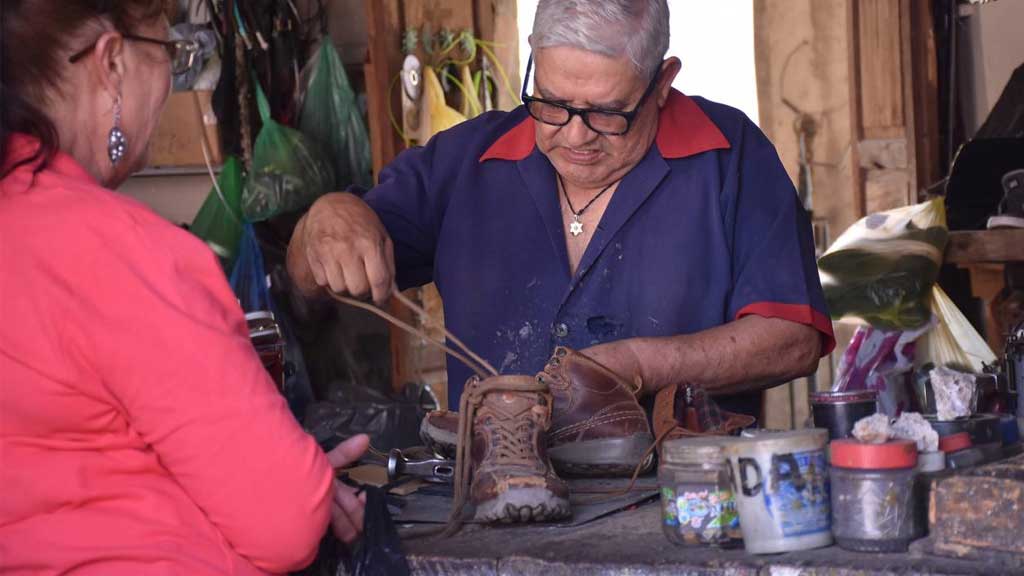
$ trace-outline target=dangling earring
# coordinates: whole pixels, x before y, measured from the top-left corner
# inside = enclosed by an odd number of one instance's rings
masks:
[[[117,165],[125,154],[127,146],[126,136],[120,127],[121,120],[122,102],[121,96],[119,94],[114,104],[113,117],[113,126],[109,134],[108,143],[108,155],[113,166]]]

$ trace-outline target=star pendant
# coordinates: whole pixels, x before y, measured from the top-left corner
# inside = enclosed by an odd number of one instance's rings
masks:
[[[583,225],[579,219],[574,219],[570,226],[570,233],[574,236],[578,236],[582,234],[583,230]]]

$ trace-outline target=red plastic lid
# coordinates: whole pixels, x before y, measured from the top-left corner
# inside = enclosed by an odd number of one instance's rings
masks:
[[[971,447],[972,445],[969,434],[966,431],[940,437],[939,442],[939,450],[946,453],[954,452]]]
[[[917,465],[917,451],[916,442],[909,440],[895,440],[880,444],[869,444],[850,439],[839,439],[831,442],[831,462],[833,466],[856,469],[889,469],[912,468]]]

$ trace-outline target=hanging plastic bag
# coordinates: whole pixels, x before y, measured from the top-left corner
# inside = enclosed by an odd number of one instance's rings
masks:
[[[932,293],[932,309],[936,318],[936,326],[924,335],[918,344],[918,353],[914,363],[918,367],[931,363],[937,366],[943,366],[979,374],[983,372],[985,363],[991,364],[996,361],[996,356],[986,342],[940,287],[934,286]]]
[[[423,144],[436,133],[449,129],[466,120],[466,117],[447,105],[443,88],[433,68],[426,66],[423,73],[424,89],[423,97],[429,116],[429,129]]]
[[[260,221],[282,213],[301,209],[309,205],[321,195],[334,189],[334,172],[317,145],[295,130],[279,124],[271,116],[269,103],[258,82],[254,82],[256,97],[263,126],[255,142],[253,150],[253,165],[242,196],[242,210],[248,221]]]
[[[229,282],[244,311],[249,312],[271,310],[271,304],[262,254],[252,223],[245,223],[243,229],[237,260],[229,278]]]
[[[331,41],[322,41],[310,78],[300,118],[300,131],[319,144],[331,163],[335,175],[334,190],[342,190],[353,184],[366,188],[372,186],[371,159],[367,129],[339,56]]]
[[[204,241],[218,257],[225,271],[231,270],[236,257],[243,226],[240,206],[242,190],[242,174],[240,162],[234,157],[229,157],[224,164],[217,181],[190,225],[190,231]]]
[[[817,262],[825,297],[832,317],[836,319],[856,319],[885,330],[909,330],[926,325],[931,319],[931,290],[937,278],[948,236],[943,202],[941,198],[927,202],[869,215],[846,230]]]
[[[874,390],[878,392],[879,411],[894,417],[911,406],[910,391],[907,387],[907,377],[914,364],[918,338],[930,328],[930,323],[922,327],[908,331],[888,331],[868,326],[858,327],[840,361],[833,389],[837,391]]]

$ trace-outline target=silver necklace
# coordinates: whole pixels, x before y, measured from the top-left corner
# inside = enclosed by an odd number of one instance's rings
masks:
[[[569,231],[575,237],[580,236],[584,230],[581,218],[585,211],[599,198],[613,186],[615,182],[610,183],[589,201],[586,204],[583,208],[578,211],[575,210],[567,193],[567,190],[561,175],[556,172],[556,176],[560,185],[562,192],[570,211],[573,215],[573,220],[570,224]]]

